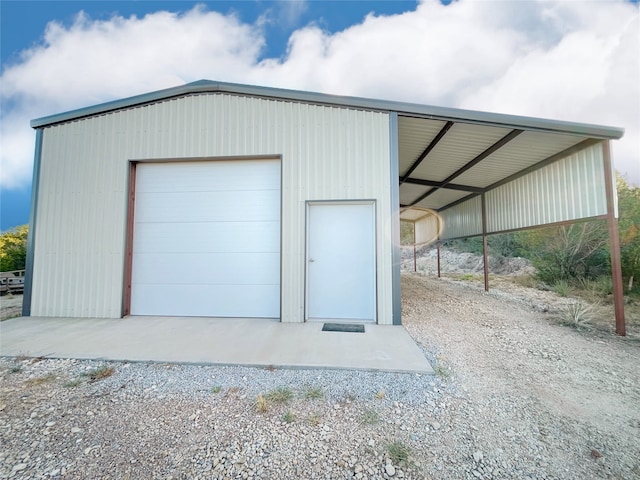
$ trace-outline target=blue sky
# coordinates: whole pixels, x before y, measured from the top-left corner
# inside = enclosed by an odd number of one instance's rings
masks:
[[[29,119],[202,79],[207,79],[415,102],[625,127],[626,137],[614,145],[614,166],[634,183],[640,184],[640,31],[637,1],[487,1],[459,0],[452,3],[435,0],[413,1],[241,1],[237,2],[147,1],[0,1],[2,77],[2,115],[0,179],[0,230],[28,222],[34,134],[28,125]]]

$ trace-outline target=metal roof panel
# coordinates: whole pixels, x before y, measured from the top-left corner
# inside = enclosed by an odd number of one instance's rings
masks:
[[[206,80],[201,80],[183,85],[71,111],[39,118],[31,121],[31,127],[37,128],[130,107],[196,93],[225,93],[327,105],[369,110],[387,111],[439,120],[448,120],[482,124],[508,128],[515,128],[551,132],[562,132],[596,138],[620,139],[624,132],[622,128],[493,113],[374,99],[333,95],[327,94],[258,86],[243,85]]]

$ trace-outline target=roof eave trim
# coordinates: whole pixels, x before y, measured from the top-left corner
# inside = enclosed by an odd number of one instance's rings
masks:
[[[625,132],[622,128],[494,113],[400,102],[345,96],[268,87],[245,85],[205,80],[200,80],[188,84],[130,97],[31,120],[31,128],[40,128],[58,123],[80,119],[84,117],[103,114],[112,111],[155,102],[194,93],[221,93],[238,94],[277,99],[390,112],[396,112],[400,115],[407,115],[439,120],[489,125],[510,128],[517,128],[554,133],[571,134],[604,139],[620,139]]]

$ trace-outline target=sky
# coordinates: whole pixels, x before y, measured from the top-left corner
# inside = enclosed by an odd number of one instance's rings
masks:
[[[0,96],[0,231],[28,222],[35,135],[28,122],[36,118],[203,79],[365,97],[623,127],[626,136],[612,143],[614,166],[631,184],[640,185],[640,20],[638,0],[479,0],[366,1],[362,0],[214,1],[0,1],[1,57]]]

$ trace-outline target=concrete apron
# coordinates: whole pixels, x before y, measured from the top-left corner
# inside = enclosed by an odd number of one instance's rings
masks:
[[[304,368],[356,369],[433,374],[433,370],[420,349],[402,326],[365,325],[365,333],[339,332],[323,332],[321,322],[285,323],[269,319],[237,319],[190,317],[155,317],[146,316],[118,319],[94,319],[23,317],[0,322],[0,354],[4,356],[17,356],[140,361]]]

